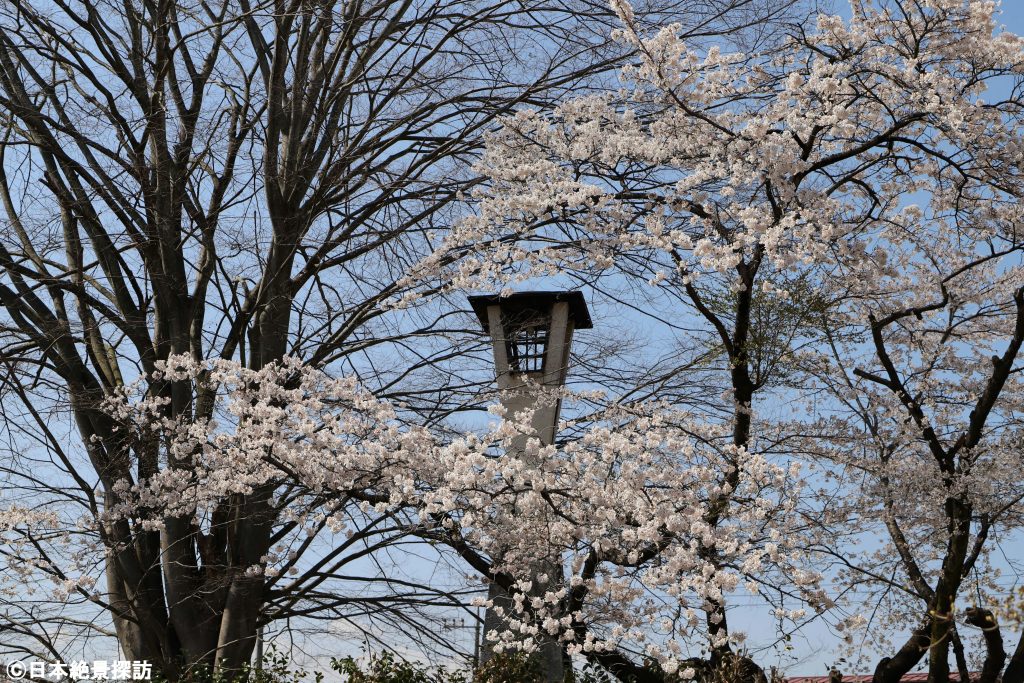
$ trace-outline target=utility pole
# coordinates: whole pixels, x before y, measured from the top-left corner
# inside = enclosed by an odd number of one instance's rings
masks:
[[[257,630],[256,639],[255,658],[256,660],[255,667],[258,672],[263,670],[264,649],[263,630],[263,626],[259,626]]]

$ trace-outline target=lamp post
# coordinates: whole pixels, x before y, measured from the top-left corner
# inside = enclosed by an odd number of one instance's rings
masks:
[[[584,298],[579,291],[532,291],[512,294],[508,296],[490,295],[469,297],[470,304],[491,339],[498,387],[502,392],[501,402],[507,414],[514,414],[525,409],[533,409],[531,426],[543,446],[553,444],[561,406],[561,401],[539,401],[539,391],[564,387],[573,332],[577,329],[590,329],[592,324]],[[561,646],[557,642],[551,640],[541,643],[540,660],[547,682],[560,683],[564,677],[564,665]],[[556,557],[533,570],[533,575],[546,574],[554,579],[563,573]],[[501,618],[490,607],[485,614],[484,626],[485,634],[501,629]],[[495,604],[508,605],[511,601],[501,588],[491,582],[488,597]],[[526,438],[513,441],[512,448],[523,454]],[[493,656],[493,650],[485,644],[480,661],[485,662]],[[539,586],[541,593],[547,587]]]

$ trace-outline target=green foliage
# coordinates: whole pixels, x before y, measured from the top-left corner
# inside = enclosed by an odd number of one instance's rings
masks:
[[[422,665],[397,659],[391,652],[385,652],[379,655],[371,655],[365,667],[350,656],[340,659],[332,658],[331,663],[332,668],[344,676],[346,683],[469,683],[464,673],[456,671],[450,672],[443,667],[432,669]]]
[[[256,669],[251,669],[245,683],[307,683],[308,671],[290,669],[290,659],[282,653],[277,652],[272,645],[268,652],[264,655],[262,668]],[[313,683],[322,683],[324,676],[323,672],[316,672],[313,676]]]
[[[309,681],[310,673],[304,670],[291,668],[291,659],[271,646],[269,650],[264,656],[260,667],[247,666],[234,675],[218,670],[214,670],[207,666],[194,667],[187,669],[174,683],[322,683],[324,676],[323,672],[316,672]],[[169,679],[155,671],[152,680],[156,683],[168,683]]]
[[[474,683],[544,683],[545,679],[536,658],[529,657],[522,653],[498,654],[476,669],[474,677]]]
[[[545,683],[545,678],[537,659],[521,653],[508,653],[495,656],[474,671],[451,670],[403,660],[388,651],[357,660],[351,656],[331,659],[331,668],[342,676],[343,683]],[[290,658],[272,648],[265,656],[261,667],[246,667],[234,677],[206,667],[193,667],[172,683],[324,683],[325,673],[292,668]],[[735,656],[713,671],[705,660],[686,660],[683,664],[697,670],[696,680],[702,683],[753,683],[758,680],[755,664],[744,656]],[[564,683],[623,683],[599,666],[587,663],[580,671],[567,671]],[[655,663],[649,661],[645,667],[655,679],[671,683],[687,683],[678,675],[667,676],[661,673]],[[157,683],[171,683],[168,678],[155,673],[153,679]]]

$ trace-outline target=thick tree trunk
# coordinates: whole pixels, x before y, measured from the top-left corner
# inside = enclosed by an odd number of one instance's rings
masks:
[[[263,600],[263,580],[261,576],[253,577],[240,573],[232,579],[221,620],[221,629],[218,635],[216,669],[230,677],[250,662],[256,643],[258,627],[258,616]]]
[[[956,498],[948,498],[945,507],[948,524],[949,541],[940,576],[936,586],[931,606],[931,638],[929,654],[929,683],[948,683],[950,674],[949,655],[953,624],[953,609],[962,578],[964,564],[966,560],[970,537],[971,507]]]
[[[932,627],[932,621],[929,617],[922,625],[915,629],[910,637],[893,657],[885,657],[880,660],[873,674],[872,683],[899,683],[904,675],[908,673],[923,657],[929,649]]]
[[[116,565],[116,560],[109,557],[106,562],[107,600],[114,613],[113,621],[119,644],[126,659],[134,661],[163,662],[163,657],[159,643],[154,641],[144,628],[136,620],[125,618],[132,613],[132,607],[125,594],[125,588]],[[161,667],[167,669],[166,664]]]
[[[980,629],[981,628],[986,647],[986,654],[979,683],[996,683],[1006,659],[1003,641],[999,626],[991,610],[973,607],[965,611],[965,622]]]
[[[268,485],[257,490],[247,498],[241,509],[234,569],[221,618],[221,624],[217,642],[216,668],[226,674],[234,674],[250,662],[256,643],[260,613],[264,599],[264,578],[262,574],[250,575],[245,574],[246,568],[261,565],[263,556],[269,551],[271,532],[275,516],[271,503],[273,491]]]
[[[1002,683],[1024,683],[1024,635],[1021,636],[1002,676]]]

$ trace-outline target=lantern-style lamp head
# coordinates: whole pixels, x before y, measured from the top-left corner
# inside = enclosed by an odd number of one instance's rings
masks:
[[[534,291],[517,293],[506,296],[490,295],[469,297],[470,302],[484,329],[492,339],[498,381],[501,388],[512,388],[523,383],[525,379],[547,386],[560,386],[564,384],[568,363],[572,334],[575,329],[589,329],[593,325],[582,293],[577,291]]]

